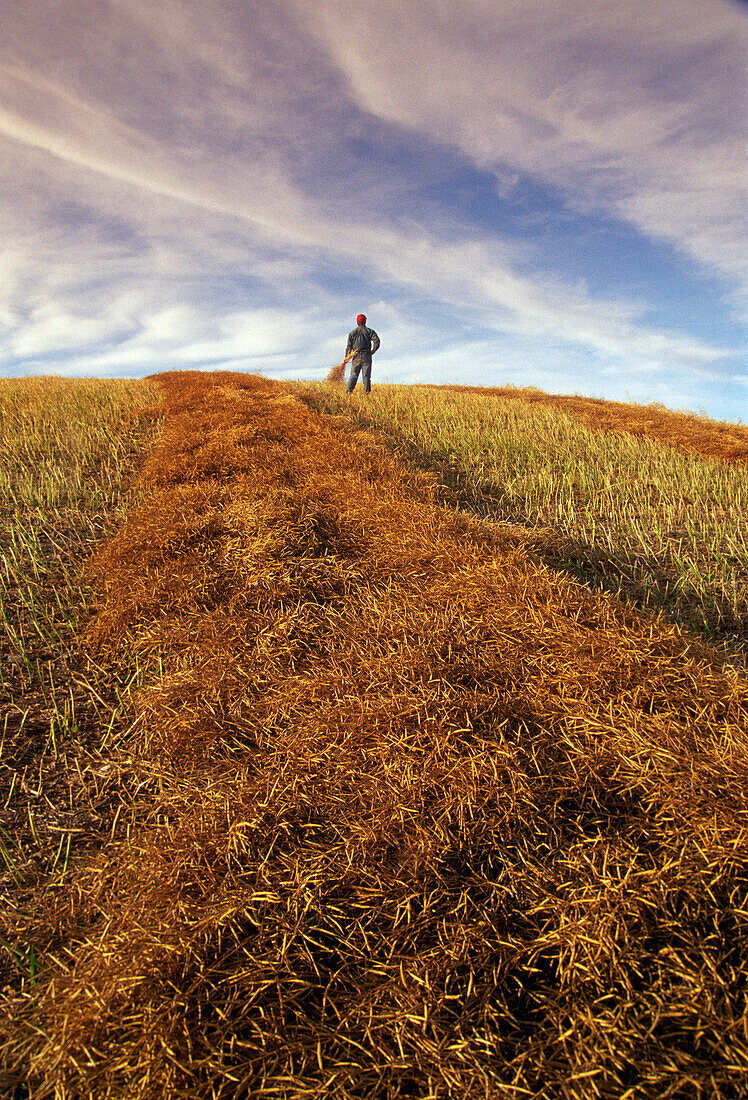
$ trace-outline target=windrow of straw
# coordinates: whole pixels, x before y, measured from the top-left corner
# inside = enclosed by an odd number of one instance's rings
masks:
[[[748,1072],[746,1009],[748,890],[746,736],[748,685],[692,640],[530,560],[511,536],[444,507],[433,479],[407,469],[346,420],[314,414],[280,385],[249,376],[176,374],[159,376],[166,395],[166,428],[142,475],[151,494],[92,565],[102,600],[88,643],[101,653],[162,656],[166,674],[141,695],[131,750],[149,801],[134,804],[127,830],[42,907],[33,936],[47,950],[35,997],[17,1008],[3,1049],[8,1080],[27,1081],[34,1097],[637,1097],[736,1096]]]
[[[676,447],[687,453],[695,453],[730,463],[748,464],[748,427],[740,424],[715,421],[705,416],[671,410],[660,404],[640,405],[574,395],[549,394],[533,387],[473,387],[457,385],[427,387],[472,396],[493,396],[558,409],[593,430],[624,432],[633,436],[655,439]]]

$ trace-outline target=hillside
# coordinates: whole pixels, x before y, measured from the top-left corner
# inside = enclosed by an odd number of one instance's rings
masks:
[[[519,401],[528,406],[536,405],[561,411],[593,430],[625,433],[641,438],[656,439],[685,451],[728,462],[748,463],[748,427],[738,424],[714,421],[704,416],[670,410],[661,405],[637,405],[575,395],[548,394],[532,388],[508,387],[471,387],[452,385],[437,388],[468,397],[488,396]]]
[[[746,512],[747,429],[648,406],[625,406],[579,398],[562,398],[533,391],[417,386],[378,386],[368,400],[355,393],[348,399],[337,387],[305,385],[296,390],[313,407],[331,415],[343,414],[375,432],[405,461],[435,473],[455,505],[510,530],[525,549],[555,569],[567,570],[588,586],[612,592],[641,610],[661,612],[720,648],[730,662],[745,671],[748,664],[748,550]]]
[[[3,1065],[10,1095],[85,1097],[642,1097],[737,1096],[748,1072],[745,1034],[748,895],[746,776],[748,684],[740,671],[746,556],[733,540],[747,475],[741,461],[715,462],[648,440],[631,453],[649,514],[666,514],[686,485],[697,530],[689,562],[707,578],[655,615],[644,591],[605,590],[605,560],[619,564],[630,550],[612,519],[602,534],[609,557],[594,558],[599,534],[586,535],[600,489],[589,473],[607,452],[606,510],[614,510],[626,445],[604,433],[586,465],[558,458],[594,445],[548,409],[511,435],[498,405],[471,406],[469,447],[455,394],[432,406],[413,391],[346,405],[331,387],[294,387],[234,373],[158,375],[131,403],[120,478],[78,592],[89,606],[59,639],[70,647],[64,668],[38,671],[31,629],[14,636],[12,653],[28,654],[26,676],[5,680],[4,715],[7,744],[26,738],[24,784],[11,786],[4,810],[30,819],[19,859],[9,847],[4,892],[13,900],[2,935],[10,947]],[[38,706],[35,742],[20,709],[45,674],[77,685],[63,738]],[[637,579],[674,563],[666,525]],[[5,591],[6,624],[22,602],[20,575]],[[138,447],[143,450],[138,484],[122,496]],[[703,610],[700,634],[685,624],[695,605]],[[536,487],[517,480],[532,458]],[[60,837],[57,859],[48,857],[45,837]],[[543,482],[549,454],[556,477]],[[665,493],[677,472],[680,493]]]

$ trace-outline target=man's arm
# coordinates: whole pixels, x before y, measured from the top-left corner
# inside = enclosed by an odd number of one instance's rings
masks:
[[[375,353],[380,347],[380,339],[378,335],[375,331],[370,329],[369,333],[371,341],[371,354]]]

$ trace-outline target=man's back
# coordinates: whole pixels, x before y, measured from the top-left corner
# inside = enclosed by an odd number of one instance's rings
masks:
[[[357,326],[349,333],[346,348],[346,359],[350,359],[350,377],[346,387],[349,394],[354,389],[359,375],[361,372],[365,392],[371,392],[371,374],[372,356],[378,349],[380,345],[380,338],[374,330],[366,326],[366,315],[360,313],[356,318]]]
[[[351,351],[362,352],[374,352],[380,347],[380,340],[376,332],[364,324],[359,324],[349,333],[346,348],[346,354]]]

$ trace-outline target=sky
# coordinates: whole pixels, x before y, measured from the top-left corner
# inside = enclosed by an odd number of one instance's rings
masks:
[[[0,375],[135,377],[170,369],[237,369],[284,379],[321,379],[343,356],[347,334],[361,311],[381,337],[373,382],[514,385],[692,410],[722,420],[748,422],[746,170],[748,5],[730,0],[339,0],[0,0]]]

